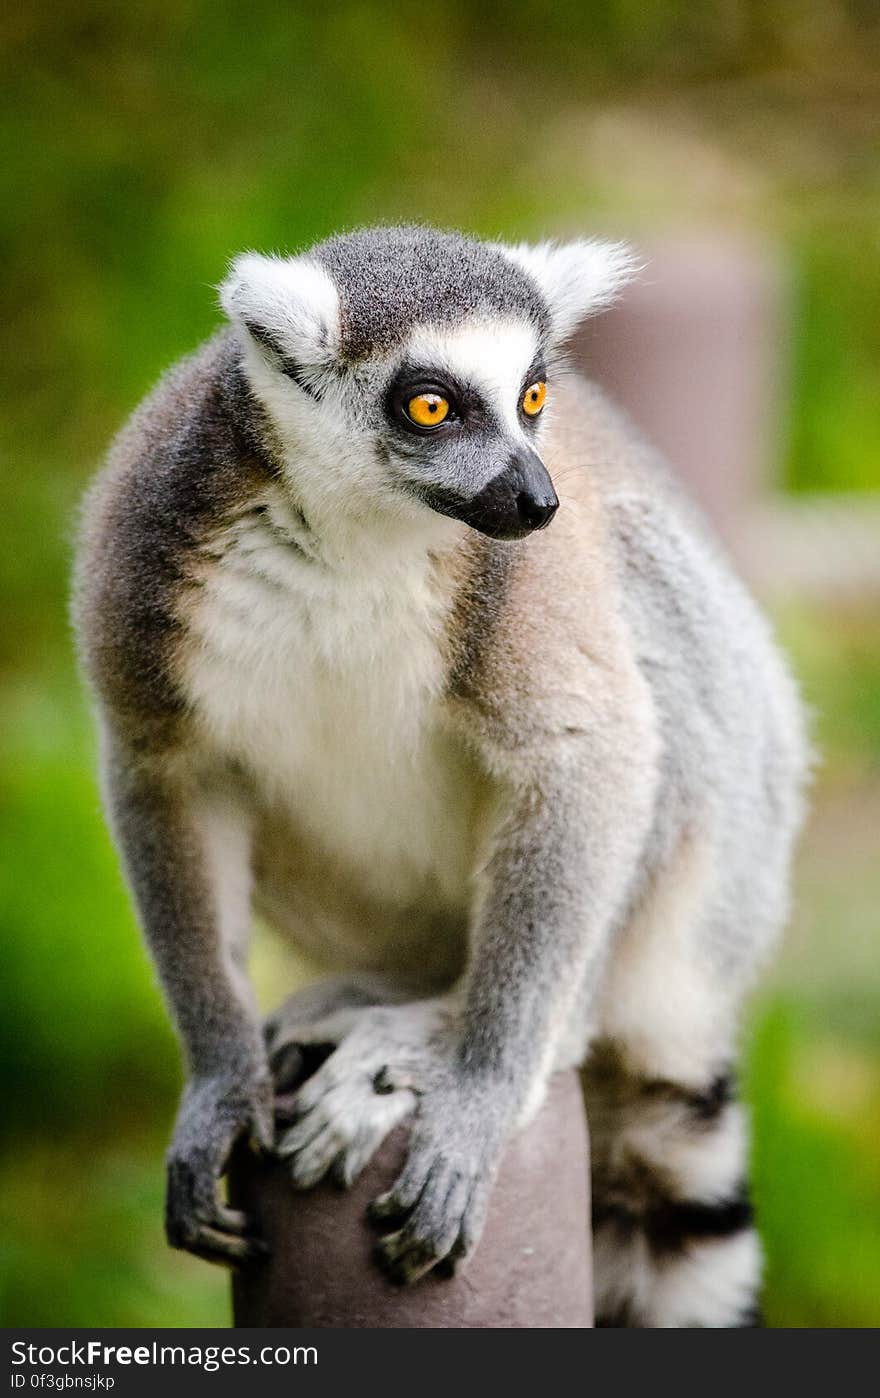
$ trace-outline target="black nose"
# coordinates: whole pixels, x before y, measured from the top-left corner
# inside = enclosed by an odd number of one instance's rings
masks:
[[[551,487],[550,491],[535,495],[526,490],[520,492],[516,500],[517,515],[522,524],[530,531],[541,529],[548,525],[556,513],[559,502],[555,492]]]
[[[551,479],[540,458],[530,448],[521,447],[512,454],[505,469],[495,476],[483,490],[469,502],[464,513],[459,516],[479,531],[497,539],[517,539],[548,525],[556,512],[559,502]]]
[[[506,465],[473,497],[466,499],[435,490],[427,496],[427,503],[440,512],[462,521],[490,538],[512,540],[519,539],[549,524],[556,512],[559,502],[549,474],[537,454],[529,448],[523,446],[511,455]]]

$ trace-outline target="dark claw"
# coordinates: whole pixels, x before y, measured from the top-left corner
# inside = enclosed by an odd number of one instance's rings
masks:
[[[378,1199],[371,1202],[368,1206],[366,1212],[367,1221],[375,1228],[384,1232],[396,1230],[402,1225],[412,1209],[402,1209],[391,1203]]]
[[[402,1287],[406,1285],[407,1278],[396,1260],[391,1261],[380,1243],[374,1247],[372,1255],[374,1261],[388,1281],[395,1286]]]
[[[345,1170],[345,1162],[344,1155],[340,1155],[333,1163],[329,1172],[329,1178],[332,1184],[341,1192],[347,1192],[350,1187],[350,1181],[346,1179]]]
[[[387,1241],[378,1243],[373,1253],[374,1259],[389,1281],[395,1285],[404,1286],[412,1283],[420,1278],[433,1267],[436,1261],[436,1252],[429,1243],[414,1241],[398,1252],[392,1248]]]

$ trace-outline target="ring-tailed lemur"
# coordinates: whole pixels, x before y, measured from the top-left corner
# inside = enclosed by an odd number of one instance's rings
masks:
[[[169,1155],[167,1221],[170,1242],[210,1257],[238,1261],[258,1248],[244,1217],[217,1201],[217,1180],[235,1137],[273,1145],[271,1063],[289,1073],[292,1045],[338,1045],[297,1094],[298,1118],[276,1144],[300,1187],[331,1173],[351,1182],[392,1126],[413,1114],[404,1172],[375,1206],[388,1273],[406,1281],[466,1256],[476,1243],[504,1140],[535,1111],[552,1070],[581,1063],[593,1136],[597,1307],[600,1321],[651,1326],[738,1326],[753,1310],[760,1263],[745,1190],[746,1130],[731,1082],[738,1005],[785,917],[790,855],[800,813],[806,747],[797,697],[764,622],[662,465],[593,386],[561,371],[559,349],[584,316],[609,302],[630,273],[625,251],[602,243],[506,247],[421,228],[386,228],[335,237],[294,258],[239,256],[221,290],[230,327],[167,375],[124,430],[88,499],[78,573],[77,614],[85,662],[99,702],[104,796],[139,911],[190,1067]],[[245,972],[252,906],[338,976],[290,999],[262,1030]]]

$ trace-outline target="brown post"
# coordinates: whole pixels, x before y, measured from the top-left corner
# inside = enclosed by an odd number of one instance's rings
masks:
[[[578,1076],[572,1071],[554,1077],[544,1106],[530,1126],[511,1140],[496,1179],[484,1234],[467,1268],[453,1279],[429,1276],[414,1286],[400,1289],[385,1280],[371,1258],[377,1236],[365,1218],[368,1203],[391,1183],[402,1163],[407,1130],[396,1131],[349,1193],[325,1183],[305,1194],[294,1191],[284,1164],[239,1157],[230,1183],[235,1203],[253,1213],[272,1249],[270,1257],[235,1275],[233,1283],[234,1324],[238,1327],[352,1328],[586,1328],[592,1326],[588,1160],[586,1127]]]

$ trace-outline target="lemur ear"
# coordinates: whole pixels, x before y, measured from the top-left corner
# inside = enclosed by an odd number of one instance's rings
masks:
[[[504,250],[537,284],[550,309],[553,338],[558,341],[566,339],[584,318],[610,305],[625,285],[633,279],[640,268],[633,253],[625,244],[591,240],[578,240],[563,244],[549,242],[533,245],[504,246]]]
[[[219,291],[221,305],[231,320],[242,325],[263,348],[279,358],[285,371],[296,379],[304,375],[305,383],[327,367],[335,355],[339,340],[339,297],[331,277],[317,262],[307,256],[288,258],[244,253],[235,258]]]

